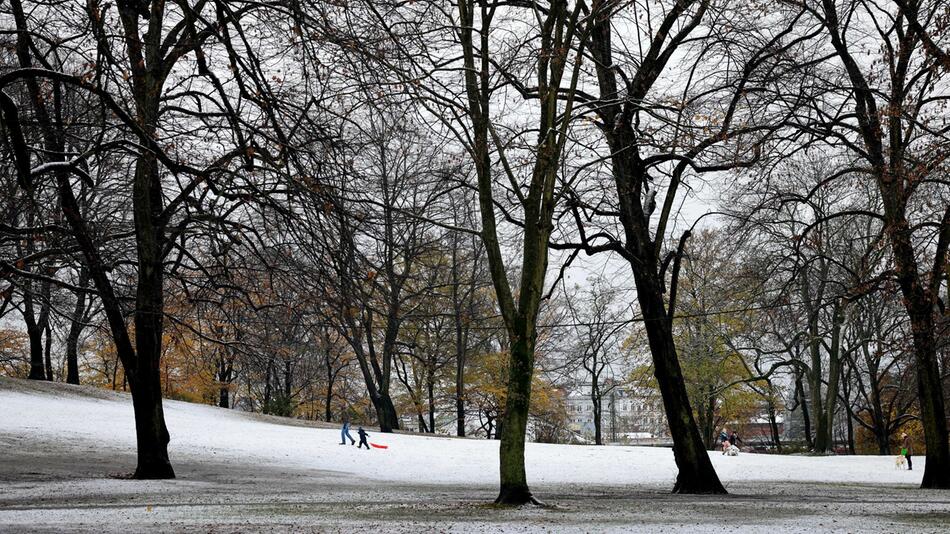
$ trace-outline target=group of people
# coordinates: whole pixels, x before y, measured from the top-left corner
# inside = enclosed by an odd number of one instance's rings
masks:
[[[719,435],[719,439],[723,455],[736,456],[739,452],[739,444],[743,442],[737,431],[733,430],[730,434],[727,429],[722,429]],[[902,441],[901,454],[906,460],[908,470],[912,470],[911,447],[911,440],[907,433],[902,433],[901,436]],[[341,431],[341,441],[340,445],[345,445],[348,438],[352,446],[357,443],[350,434],[350,422],[348,416],[344,415],[343,420],[343,425]],[[357,431],[359,438],[359,443],[358,448],[362,448],[365,444],[366,450],[371,449],[366,438],[370,435],[364,431],[363,426],[358,426]]]
[[[343,425],[341,431],[341,445],[346,445],[346,440],[349,439],[351,445],[355,445],[357,443],[350,434],[350,422],[348,416],[343,416]],[[365,444],[366,450],[370,449],[367,439],[368,435],[365,431],[362,426],[358,426],[357,431],[359,438],[359,443],[358,448],[362,448]]]
[[[742,441],[736,430],[732,430],[731,434],[724,428],[720,433],[719,438],[723,455],[727,455],[734,456],[738,455],[739,450],[738,446]]]
[[[727,429],[720,430],[719,439],[721,446],[722,454],[727,455],[734,456],[738,455],[739,449],[738,445],[743,442],[735,429],[730,434]],[[907,433],[905,432],[901,434],[901,446],[900,455],[906,460],[907,470],[912,470],[912,455],[911,440]]]

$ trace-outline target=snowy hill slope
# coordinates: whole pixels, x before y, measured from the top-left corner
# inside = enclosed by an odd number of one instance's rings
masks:
[[[403,434],[385,435],[368,428],[372,441],[390,446],[388,450],[363,450],[339,445],[339,431],[334,428],[316,428],[295,422],[176,401],[165,401],[165,411],[172,440],[170,448],[172,463],[212,461],[233,466],[269,466],[285,471],[322,470],[332,477],[404,484],[412,483],[487,486],[497,485],[498,442],[484,440],[444,438]],[[82,451],[94,448],[134,454],[135,444],[131,401],[127,395],[80,387],[0,379],[0,447],[40,446],[46,442],[77,450],[76,461],[82,462]],[[676,472],[670,448],[569,446],[529,443],[526,451],[528,480],[533,485],[577,484],[671,488]],[[744,454],[731,458],[712,452],[712,459],[726,487],[741,486],[744,482],[769,481],[918,485],[923,468],[924,458],[915,459],[915,472],[895,470],[893,458],[868,456],[811,457]],[[131,471],[135,465],[117,465],[114,469]]]

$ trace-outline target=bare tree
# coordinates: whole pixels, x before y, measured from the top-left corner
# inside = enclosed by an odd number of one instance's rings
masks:
[[[950,240],[950,200],[946,181],[941,177],[948,153],[947,125],[943,124],[942,92],[947,85],[940,52],[946,49],[929,27],[939,24],[940,3],[917,1],[874,4],[852,1],[823,0],[820,4],[803,5],[825,37],[824,45],[834,61],[828,64],[830,77],[826,96],[814,103],[812,120],[808,123],[830,145],[847,150],[857,171],[875,184],[882,200],[881,209],[863,213],[881,221],[893,255],[897,279],[911,324],[922,421],[925,431],[927,461],[921,488],[950,488],[950,453],[943,388],[937,357],[935,312],[946,313],[947,306],[941,297],[941,288],[950,282],[945,268]],[[926,199],[940,198],[936,204]]]

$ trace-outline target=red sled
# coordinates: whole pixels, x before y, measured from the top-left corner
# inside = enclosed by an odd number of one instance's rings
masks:
[[[382,445],[374,443],[369,443],[372,447],[380,449],[388,449],[388,446],[386,445]]]

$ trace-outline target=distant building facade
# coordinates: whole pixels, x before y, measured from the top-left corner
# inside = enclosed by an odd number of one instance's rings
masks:
[[[608,391],[603,396],[602,405],[601,428],[603,440],[607,442],[629,443],[644,440],[664,439],[670,437],[659,392],[653,389],[618,385],[608,383],[601,386],[601,391]],[[566,405],[569,418],[569,428],[579,440],[593,442],[595,432],[593,403],[590,396],[591,383],[573,384],[566,397]]]

